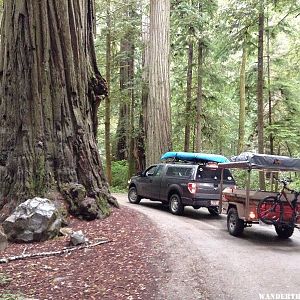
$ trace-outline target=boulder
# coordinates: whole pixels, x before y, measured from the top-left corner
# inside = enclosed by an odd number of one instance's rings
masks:
[[[8,245],[8,240],[6,235],[0,226],[0,251],[4,250]]]
[[[87,241],[88,243],[88,239],[85,236],[81,230],[79,231],[73,232],[70,237],[70,244],[75,246],[86,243]]]
[[[19,242],[24,242],[43,241],[57,236],[61,227],[62,221],[62,217],[58,209],[50,199],[36,197],[26,201],[18,206],[15,210],[13,214],[8,217],[3,223],[3,228],[5,233],[10,241]]]

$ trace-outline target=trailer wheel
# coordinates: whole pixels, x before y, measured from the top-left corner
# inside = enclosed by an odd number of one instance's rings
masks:
[[[243,233],[244,229],[244,221],[238,217],[238,213],[236,208],[230,208],[227,217],[227,227],[230,234],[234,236],[239,236]]]
[[[277,233],[279,238],[286,239],[292,236],[294,231],[294,227],[290,226],[285,226],[277,225],[275,227],[276,233]]]

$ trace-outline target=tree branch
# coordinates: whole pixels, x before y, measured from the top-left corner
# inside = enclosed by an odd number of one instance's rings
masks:
[[[56,251],[43,252],[37,253],[25,254],[26,248],[24,250],[22,254],[17,256],[13,256],[5,258],[0,258],[0,264],[3,263],[7,263],[11,261],[20,260],[24,259],[29,258],[41,257],[58,255],[73,252],[71,251],[80,250],[86,248],[90,248],[98,245],[111,242],[110,240],[101,240],[92,244],[87,244],[76,247],[71,247]]]

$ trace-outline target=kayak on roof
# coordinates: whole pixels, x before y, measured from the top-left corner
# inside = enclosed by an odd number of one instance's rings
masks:
[[[186,161],[203,162],[211,162],[222,163],[229,162],[229,160],[224,156],[216,154],[199,153],[185,152],[166,152],[166,153],[162,155],[161,160],[165,160],[170,159]]]

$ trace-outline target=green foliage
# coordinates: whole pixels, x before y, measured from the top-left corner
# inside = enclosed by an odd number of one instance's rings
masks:
[[[7,274],[3,273],[0,273],[0,286],[1,290],[0,295],[0,300],[21,300],[26,298],[25,295],[24,295],[20,293],[15,293],[8,290],[4,290],[3,287],[4,286],[13,280]]]
[[[7,292],[1,293],[0,294],[0,300],[25,300],[27,297],[19,293],[16,293],[18,294],[8,291]]]
[[[119,191],[123,191],[127,189],[128,179],[128,164],[126,160],[122,160],[124,161],[113,161],[112,164],[112,185],[111,187],[112,191],[116,192]]]
[[[171,48],[170,65],[172,125],[173,150],[183,150],[184,138],[184,128],[187,118],[191,119],[192,129],[191,144],[193,144],[193,126],[196,117],[195,106],[197,95],[197,44],[200,39],[204,44],[203,89],[202,136],[203,151],[219,153],[229,156],[236,154],[237,147],[239,108],[239,77],[242,48],[245,43],[248,55],[246,66],[246,107],[245,150],[257,150],[257,102],[256,97],[257,73],[258,1],[242,0],[215,1],[179,0],[171,0],[171,33],[170,40]],[[299,1],[285,0],[281,1],[265,1],[265,46],[264,61],[265,75],[264,98],[265,131],[264,133],[266,154],[270,151],[269,137],[271,133],[274,140],[274,152],[283,155],[299,156],[300,134],[300,104],[299,100],[300,90],[300,38]],[[146,1],[123,1],[111,0],[112,25],[110,29],[112,33],[112,81],[111,86],[112,114],[111,125],[113,135],[116,131],[120,103],[128,103],[128,95],[120,92],[119,79],[119,64],[122,57],[120,50],[120,40],[129,33],[135,41],[135,67],[134,92],[136,100],[135,109],[135,137],[140,129],[137,125],[141,110],[142,64],[143,46],[141,40],[141,16],[149,13]],[[105,67],[106,1],[98,1],[98,10],[99,34],[96,42],[99,65]],[[192,108],[189,114],[185,114],[187,66],[188,62],[187,50],[189,42],[193,42],[194,48],[192,91]],[[123,189],[127,184],[127,168],[117,161],[114,167],[117,174],[112,185]],[[269,124],[268,115],[269,89],[271,94],[272,124]],[[125,14],[131,4],[137,7],[135,15],[129,16]],[[268,83],[268,54],[270,58],[270,87]],[[100,119],[100,134],[103,135],[104,119]],[[267,53],[267,38],[269,34],[269,53]],[[103,116],[102,109],[99,116]]]
[[[4,285],[8,283],[12,280],[8,275],[4,273],[0,273],[0,285]]]

